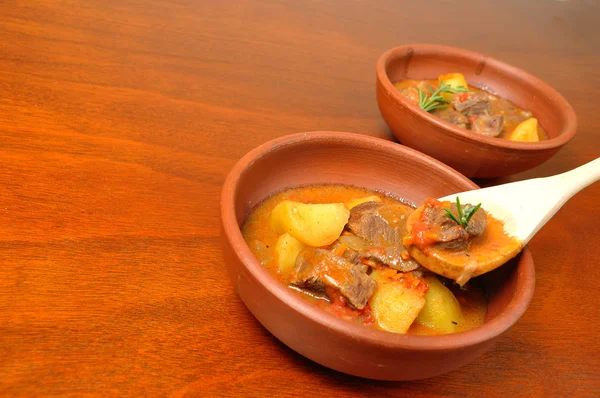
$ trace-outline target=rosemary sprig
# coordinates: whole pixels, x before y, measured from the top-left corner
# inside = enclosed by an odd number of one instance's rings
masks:
[[[462,209],[459,198],[457,196],[456,201],[458,217],[452,213],[449,209],[444,209],[446,213],[447,217],[451,218],[454,221],[460,226],[466,229],[471,219],[477,210],[481,207],[481,203],[475,206],[468,204],[463,207]]]
[[[424,111],[430,112],[435,109],[442,108],[446,108],[451,101],[445,98],[440,94],[447,93],[451,94],[457,92],[468,92],[467,88],[463,87],[464,86],[453,87],[442,81],[437,89],[435,89],[431,86],[428,87],[432,95],[428,96],[421,88],[418,88],[419,96],[419,105]]]

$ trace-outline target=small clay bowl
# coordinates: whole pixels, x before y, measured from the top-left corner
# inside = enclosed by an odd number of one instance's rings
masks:
[[[449,167],[428,156],[396,143],[357,134],[329,132],[313,132],[287,136],[268,142],[249,152],[234,166],[224,182],[221,198],[221,236],[224,258],[231,280],[243,302],[261,324],[277,338],[292,349],[320,364],[347,374],[382,380],[406,380],[430,377],[450,371],[470,362],[488,350],[525,312],[534,291],[534,265],[530,251],[526,248],[513,260],[481,278],[489,296],[487,319],[483,325],[466,332],[440,336],[420,336],[389,333],[342,320],[316,307],[285,286],[259,263],[242,237],[241,227],[250,210],[273,193],[289,187],[312,184],[347,184],[390,193],[419,205],[428,197],[441,197],[456,192],[478,188],[475,184]]]
[[[376,96],[381,114],[394,135],[401,143],[434,157],[459,171],[466,176],[474,178],[484,178],[504,176],[524,171],[540,165],[551,157],[576,134],[577,119],[574,111],[567,101],[555,90],[543,81],[518,68],[482,54],[457,48],[427,44],[410,44],[394,48],[384,53],[379,59],[376,66]],[[548,140],[533,143],[513,141],[485,136],[463,129],[423,111],[419,106],[408,100],[395,88],[394,83],[407,79],[436,79],[439,75],[458,71],[463,74],[470,85],[487,90],[509,100],[521,108],[532,112],[549,136]]]

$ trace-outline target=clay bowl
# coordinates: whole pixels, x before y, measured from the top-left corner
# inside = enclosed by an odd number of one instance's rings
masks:
[[[291,135],[265,143],[245,155],[233,168],[224,182],[221,198],[221,237],[224,257],[231,280],[243,302],[261,324],[282,342],[297,352],[324,366],[352,375],[381,380],[406,380],[430,377],[450,371],[470,362],[488,350],[524,313],[533,294],[535,278],[532,256],[527,248],[516,258],[491,273],[482,276],[489,298],[488,316],[484,325],[466,332],[440,336],[419,336],[394,334],[369,328],[339,319],[313,306],[281,283],[257,261],[242,237],[241,227],[251,208],[273,193],[290,186],[331,183],[353,185],[387,192],[420,205],[426,197],[440,197],[459,191],[478,188],[474,183],[442,163],[412,149],[384,140],[356,134],[329,132],[315,132]]]
[[[401,143],[434,157],[469,177],[482,178],[505,176],[536,167],[551,157],[576,134],[577,122],[576,115],[569,103],[556,91],[546,83],[522,70],[482,54],[457,48],[427,44],[410,44],[390,49],[379,58],[376,68],[376,96],[381,114],[394,135]],[[407,79],[435,79],[441,74],[460,71],[470,85],[485,89],[511,101],[523,109],[531,111],[549,135],[549,140],[534,143],[516,142],[498,138],[487,137],[458,127],[424,111],[416,104],[409,101],[394,88],[394,83]]]

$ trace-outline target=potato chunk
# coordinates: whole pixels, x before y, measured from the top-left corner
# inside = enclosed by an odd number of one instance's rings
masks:
[[[325,246],[334,242],[340,235],[349,217],[349,212],[342,203],[326,204],[306,204],[299,202],[284,200],[277,205],[273,210],[271,216],[271,226],[275,232],[280,234],[287,233],[307,245],[315,247]]]
[[[305,246],[302,242],[287,233],[283,233],[278,239],[275,246],[275,260],[279,270],[279,273],[286,275],[290,273],[294,266],[299,253]]]
[[[348,202],[344,203],[345,207],[349,210],[350,210],[354,207],[360,204],[373,201],[374,202],[382,202],[381,198],[377,196],[373,195],[374,196],[369,196],[361,198],[354,199]]]
[[[440,75],[438,79],[440,83],[444,82],[448,85],[453,88],[462,87],[466,88],[468,91],[469,87],[462,73],[450,73],[448,74]]]
[[[510,135],[509,139],[514,141],[529,142],[539,142],[538,127],[538,122],[536,118],[530,118],[517,125],[517,126]]]
[[[456,332],[457,328],[463,321],[463,317],[459,302],[451,291],[439,281],[437,277],[428,275],[425,279],[429,288],[425,296],[425,304],[418,316],[416,321],[422,325],[442,331],[446,333],[451,333]]]
[[[415,286],[412,282],[420,280],[407,281],[394,279],[389,277],[390,270],[384,271],[375,271],[370,275],[377,283],[377,287],[373,295],[370,300],[371,309],[379,327],[387,331],[397,333],[406,333],[409,328],[416,318],[423,307],[425,303],[423,283],[418,284]]]

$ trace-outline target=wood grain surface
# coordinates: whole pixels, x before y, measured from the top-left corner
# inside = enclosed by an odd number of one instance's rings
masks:
[[[0,395],[5,396],[382,396],[563,396],[600,396],[600,315],[597,282],[600,260],[600,184],[589,187],[570,200],[530,243],[537,269],[537,290],[527,313],[490,352],[458,371],[428,380],[398,383],[374,382],[336,373],[307,360],[278,342],[247,311],[227,277],[219,245],[219,193],[225,176],[237,159],[261,142],[290,133],[314,130],[350,131],[392,139],[375,103],[375,62],[382,52],[401,43],[420,42],[447,44],[483,52],[520,67],[552,84],[573,106],[580,120],[577,136],[551,160],[536,169],[500,180],[475,182],[485,185],[550,175],[568,170],[600,156],[600,115],[596,96],[600,83],[600,3],[592,1],[510,0],[500,2],[464,1],[319,1],[3,0],[0,7]]]

